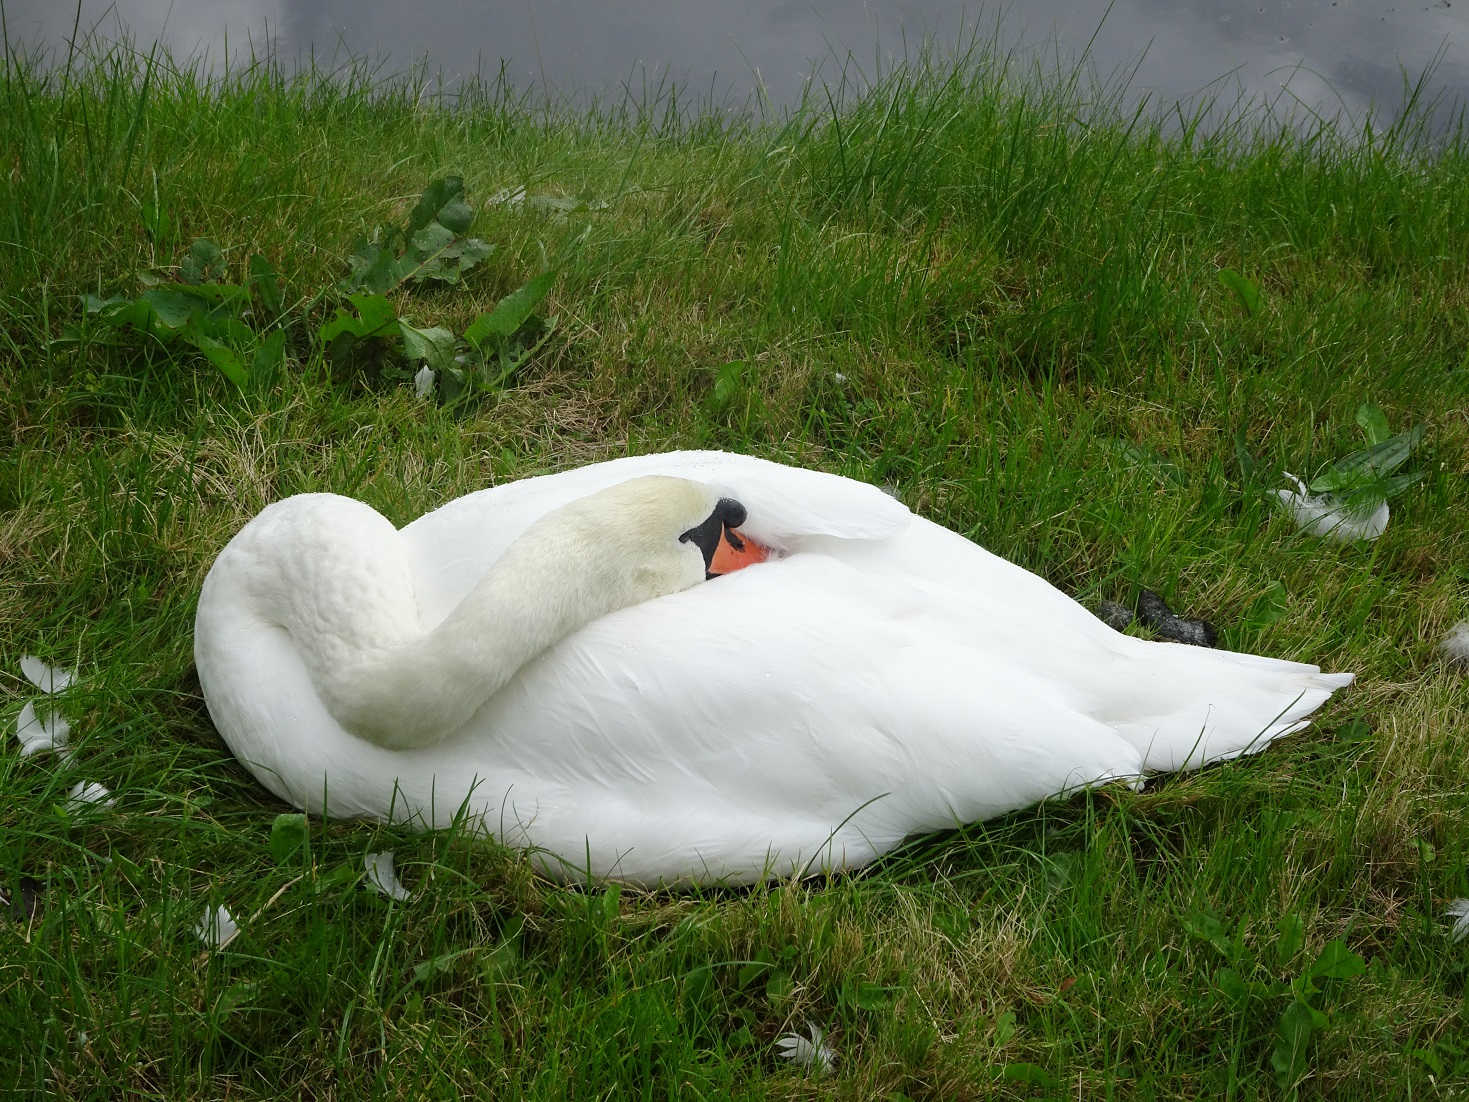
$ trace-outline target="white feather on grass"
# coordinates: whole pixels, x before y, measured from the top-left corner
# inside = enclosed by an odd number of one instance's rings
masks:
[[[50,694],[59,693],[71,685],[75,676],[74,671],[51,666],[32,655],[23,655],[20,660],[21,671],[26,678],[43,693]]]
[[[34,703],[28,701],[23,707],[17,719],[15,734],[21,745],[21,756],[28,756],[47,751],[55,751],[63,761],[69,761],[68,740],[71,726],[56,707],[47,707],[43,713],[38,713]]]
[[[1452,900],[1443,916],[1455,919],[1450,931],[1450,937],[1455,943],[1469,937],[1469,899],[1460,899]]]
[[[1302,481],[1289,472],[1284,472],[1286,478],[1296,486],[1294,491],[1283,489],[1274,492],[1281,505],[1289,512],[1300,529],[1316,536],[1341,543],[1376,540],[1386,528],[1389,518],[1389,508],[1385,499],[1372,509],[1346,510],[1329,495],[1312,495]]]
[[[195,928],[196,935],[209,949],[218,950],[226,948],[240,933],[238,925],[225,906],[221,905],[207,908]]]
[[[1440,643],[1438,649],[1450,660],[1469,665],[1469,621],[1464,621],[1455,625]]]
[[[116,801],[107,788],[98,782],[79,781],[70,791],[65,807],[71,811],[79,811],[93,807],[110,808],[115,806]]]
[[[368,884],[380,893],[396,901],[405,902],[411,899],[411,894],[401,882],[396,874],[393,852],[387,851],[364,854],[364,864]]]
[[[414,388],[416,396],[423,399],[427,399],[433,390],[436,374],[425,362],[413,377]]]
[[[836,1058],[834,1050],[824,1042],[822,1029],[815,1026],[808,1026],[809,1037],[798,1034],[791,1034],[780,1037],[775,1043],[781,1057],[803,1067],[811,1074],[822,1076],[828,1075],[834,1070]]]

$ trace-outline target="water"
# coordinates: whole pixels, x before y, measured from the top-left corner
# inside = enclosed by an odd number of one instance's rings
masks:
[[[351,57],[375,59],[387,74],[423,63],[450,88],[466,75],[506,73],[513,85],[558,97],[651,100],[677,84],[686,100],[726,108],[762,102],[776,109],[797,102],[805,87],[837,84],[844,68],[860,80],[930,40],[949,50],[976,35],[1047,69],[1068,69],[1085,55],[1088,71],[1104,79],[1134,68],[1126,99],[1147,96],[1156,107],[1205,95],[1224,105],[1244,99],[1301,117],[1313,113],[1387,125],[1402,107],[1405,85],[1433,67],[1426,91],[1448,108],[1469,100],[1469,0],[1114,0],[1029,0],[1004,12],[943,0],[623,0],[615,5],[596,0],[415,0],[83,0],[79,11],[48,0],[1,0],[12,48],[63,50],[74,25],[105,40],[125,33],[142,46],[160,40],[177,57],[239,60],[267,54],[289,61],[313,56],[320,65]]]

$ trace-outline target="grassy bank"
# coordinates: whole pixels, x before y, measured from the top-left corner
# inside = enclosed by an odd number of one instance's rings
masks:
[[[1409,124],[1379,136],[1161,132],[1060,86],[1023,81],[997,61],[901,72],[835,116],[820,104],[768,123],[674,118],[659,107],[547,117],[489,89],[456,111],[435,106],[410,85],[284,77],[263,68],[216,84],[162,60],[115,53],[54,70],[8,61],[0,123],[0,644],[0,880],[13,902],[0,924],[0,1087],[78,1097],[319,1096],[1023,1098],[1449,1098],[1469,1091],[1464,992],[1469,945],[1450,943],[1440,911],[1469,890],[1469,683],[1432,648],[1469,610],[1469,162],[1457,141],[1427,152]],[[271,499],[321,488],[362,497],[399,524],[479,486],[616,455],[678,447],[737,449],[891,485],[912,508],[1027,566],[1091,606],[1149,588],[1220,627],[1222,645],[1359,673],[1310,730],[1257,757],[1131,790],[1105,790],[921,842],[860,875],[744,891],[649,895],[548,885],[516,854],[452,835],[423,836],[355,823],[312,823],[309,850],[277,860],[269,842],[279,806],[231,758],[210,725],[191,665],[191,617],[202,575],[233,531]],[[418,398],[394,340],[324,348],[357,239],[406,219],[429,181],[462,176],[475,237],[493,248],[455,284],[393,284],[382,296],[417,328],[459,335],[506,296],[553,271],[534,352],[499,384]],[[1407,469],[1421,472],[1378,542],[1342,548],[1300,535],[1266,498],[1284,469],[1308,476],[1363,443],[1353,416],[1364,401],[1425,434]],[[110,324],[82,301],[174,289],[196,238],[221,247],[207,280],[250,290],[213,332],[246,369],[240,386],[189,335]],[[76,758],[20,757],[11,730],[32,689],[18,674],[23,653],[79,670],[65,700]],[[838,1071],[820,1080],[776,1059],[774,1039],[809,1023],[826,1028]],[[392,849],[414,899],[396,905],[362,885],[362,854]],[[227,950],[203,953],[193,927],[210,904],[225,904],[244,929]],[[111,788],[115,807],[66,811],[67,792],[82,779]],[[1260,298],[1221,285],[1221,269],[1236,270]]]

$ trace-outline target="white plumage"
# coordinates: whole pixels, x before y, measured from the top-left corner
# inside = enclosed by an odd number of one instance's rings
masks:
[[[1087,784],[1234,757],[1306,725],[1308,715],[1351,678],[1306,664],[1136,639],[1115,632],[1042,579],[919,517],[871,485],[724,452],[682,452],[623,459],[471,493],[395,532],[384,522],[352,523],[351,546],[335,553],[343,509],[371,510],[325,494],[287,500],[248,524],[215,563],[199,599],[195,654],[210,713],[230,749],[279,797],[310,812],[447,824],[464,808],[475,825],[510,845],[530,847],[550,873],[656,882],[741,881],[864,864],[911,835],[984,819]],[[518,535],[555,508],[649,474],[678,476],[740,501],[749,512],[741,531],[778,552],[770,561],[591,619],[524,663],[465,723],[440,741],[394,750],[348,733],[327,709],[312,673],[359,660],[340,631],[326,643],[301,626],[351,613],[396,639],[424,637],[464,604]],[[578,602],[577,581],[546,561],[526,601]],[[434,669],[415,662],[413,692],[439,693]],[[465,636],[495,633],[493,623],[464,630]]]

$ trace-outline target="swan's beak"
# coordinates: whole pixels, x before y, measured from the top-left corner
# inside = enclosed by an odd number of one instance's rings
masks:
[[[733,528],[726,527],[713,555],[708,571],[710,577],[731,573],[744,567],[766,561],[770,555],[768,548]]]
[[[766,561],[769,556],[769,549],[739,532],[738,528],[746,522],[748,514],[744,505],[732,498],[721,498],[705,521],[680,535],[680,542],[693,542],[703,554],[707,580],[752,564]]]

